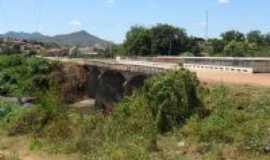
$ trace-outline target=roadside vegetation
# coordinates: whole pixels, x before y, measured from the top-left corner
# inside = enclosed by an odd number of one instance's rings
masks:
[[[187,34],[185,29],[170,25],[166,24],[158,24],[150,28],[142,26],[134,26],[127,32],[125,41],[120,45],[114,45],[112,48],[112,52],[114,56],[118,55],[127,56],[154,56],[158,55],[167,56],[177,55],[184,56],[214,56],[223,57],[221,56],[230,57],[269,57],[270,55],[269,49],[270,43],[270,33],[263,33],[258,30],[254,30],[247,33],[242,33],[236,30],[225,31],[217,38],[210,38],[206,41],[205,38],[199,37],[190,36]]]
[[[261,160],[268,160],[270,155],[270,89],[266,89],[246,86],[226,86],[222,85],[210,86],[202,86],[194,74],[185,70],[174,72],[163,73],[147,80],[144,86],[129,97],[125,97],[121,102],[115,105],[113,113],[108,115],[101,113],[83,114],[75,112],[66,105],[63,97],[56,86],[48,82],[48,87],[42,83],[35,87],[43,87],[39,91],[31,89],[35,83],[32,77],[46,75],[50,70],[50,65],[45,61],[34,58],[19,57],[21,63],[7,63],[8,56],[3,56],[0,64],[6,66],[1,69],[0,73],[5,72],[14,77],[16,83],[8,83],[9,81],[2,82],[10,86],[5,95],[27,95],[33,93],[39,98],[31,107],[25,107],[15,103],[0,101],[0,153],[9,149],[4,140],[9,138],[20,137],[20,141],[24,139],[28,141],[26,148],[31,152],[37,152],[41,151],[51,155],[58,154],[72,155],[76,154],[78,157],[73,159],[92,160],[98,159],[105,160],[124,160],[128,159],[141,160],[164,160],[177,160],[181,159],[192,160],[222,160],[226,159]],[[13,156],[13,159],[20,159],[20,149],[18,153],[6,155],[6,159]],[[14,61],[19,56],[11,57]],[[25,72],[19,72],[22,68]]]
[[[37,58],[33,57],[29,57],[22,55],[15,54],[13,55],[0,55],[0,95],[9,96],[32,96],[35,92],[39,91],[43,91],[49,88],[49,79],[48,75],[52,70],[52,66],[47,61]]]

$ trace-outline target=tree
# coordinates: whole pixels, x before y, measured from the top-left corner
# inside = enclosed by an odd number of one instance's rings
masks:
[[[234,40],[235,41],[232,41],[225,46],[224,50],[225,56],[240,57],[249,56],[251,53],[253,45],[250,44],[246,42],[238,42]]]
[[[128,55],[147,55],[151,54],[151,40],[150,33],[149,29],[146,28],[141,26],[133,26],[130,31],[126,34],[126,39],[124,43],[124,47]]]
[[[223,52],[225,45],[224,41],[219,39],[215,39],[215,38],[213,39],[209,39],[209,44],[211,48],[211,51],[208,53],[211,55],[219,54]]]
[[[268,33],[264,35],[264,41],[266,45],[270,45],[270,33]]]
[[[234,41],[232,40],[237,41],[243,41],[245,40],[245,36],[244,34],[240,32],[235,30],[230,30],[232,31],[228,31],[222,34],[221,33],[221,37],[222,37],[224,41],[229,42]]]
[[[261,32],[262,31],[256,30],[254,31],[250,31],[247,35],[248,42],[252,43],[256,43],[256,44],[260,45],[264,43],[264,38]]]
[[[106,48],[104,52],[104,55],[105,53],[106,57],[110,57],[112,58],[118,56],[124,56],[125,54],[126,53],[124,48],[122,44],[112,44]]]
[[[202,38],[194,37],[189,37],[188,43],[187,46],[187,51],[191,53],[192,53],[193,56],[201,56],[201,53],[203,49],[203,45],[205,42],[206,41]]]
[[[199,82],[195,74],[189,71],[182,70],[180,71],[163,73],[159,75],[155,76],[148,80],[146,82],[142,90],[144,92],[140,95],[144,95],[147,103],[151,110],[157,126],[158,132],[163,133],[169,131],[175,127],[180,126],[184,123],[186,119],[190,117],[193,113],[198,111],[202,113],[204,112],[204,108],[198,95],[198,88]]]
[[[151,38],[152,46],[151,48],[152,54],[169,55],[175,55],[179,54],[187,49],[188,37],[184,29],[183,29],[168,25],[169,24],[159,24],[151,28]]]

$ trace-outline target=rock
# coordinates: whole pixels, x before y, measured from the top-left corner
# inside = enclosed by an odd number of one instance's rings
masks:
[[[180,147],[184,147],[185,146],[185,142],[184,141],[182,141],[176,144],[178,145],[176,146]]]
[[[20,97],[20,102],[23,104],[27,104],[31,103],[31,104],[38,99],[35,97],[22,97],[21,99]]]
[[[264,152],[266,153],[270,153],[270,144],[266,145],[264,148]]]
[[[94,105],[95,107],[95,99],[85,99],[85,100],[75,103],[71,105],[71,108],[75,109],[75,110],[80,112],[81,113],[93,113],[95,110]]]

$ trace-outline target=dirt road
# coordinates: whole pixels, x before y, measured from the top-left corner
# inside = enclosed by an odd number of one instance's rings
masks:
[[[240,73],[222,72],[218,71],[200,70],[193,70],[193,72],[196,72],[198,77],[199,78],[201,82],[210,83],[217,83],[245,85],[259,86],[266,87],[270,87],[270,74],[258,74]]]

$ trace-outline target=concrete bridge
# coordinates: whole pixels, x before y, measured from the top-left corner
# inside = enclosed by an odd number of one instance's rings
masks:
[[[89,76],[88,81],[88,85],[89,96],[96,99],[96,106],[100,109],[110,112],[114,103],[120,101],[124,95],[130,95],[134,89],[141,87],[144,83],[145,79],[153,75],[170,70],[177,70],[181,68],[177,63],[152,62],[146,61],[123,60],[105,59],[81,59],[77,58],[71,59],[67,58],[47,57],[46,59],[54,61],[59,61],[63,63],[78,65],[84,67],[87,71]]]
[[[138,60],[118,59],[81,59],[77,58],[75,59],[50,57],[46,59],[82,66],[89,74],[88,86],[89,96],[96,99],[96,106],[101,108],[111,110],[113,103],[117,102],[123,98],[123,96],[131,94],[134,89],[143,85],[145,79],[152,75],[171,70],[177,70],[183,67],[191,70],[197,73],[198,78],[203,82],[210,83],[223,83],[242,84],[265,86],[270,86],[270,74],[266,74],[270,72],[270,59],[264,58],[224,58],[220,57],[218,58],[206,57],[202,58],[194,57],[158,57]],[[259,73],[266,73],[264,74],[251,74],[256,72]]]

